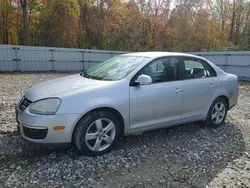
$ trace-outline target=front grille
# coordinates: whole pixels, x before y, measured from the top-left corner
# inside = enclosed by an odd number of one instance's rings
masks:
[[[24,126],[23,127],[23,132],[25,136],[33,139],[42,139],[46,138],[48,130],[47,128],[41,129],[35,129]]]
[[[24,110],[33,102],[24,97],[21,101],[19,105],[19,109],[23,111]]]

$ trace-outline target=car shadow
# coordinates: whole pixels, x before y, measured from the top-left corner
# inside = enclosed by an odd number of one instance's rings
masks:
[[[135,159],[140,159],[137,165],[129,169],[129,174],[141,177],[136,180],[133,177],[124,179],[123,177],[115,172],[110,171],[111,179],[105,179],[106,184],[114,178],[119,180],[124,183],[125,187],[128,182],[131,187],[138,185],[138,181],[145,187],[204,187],[222,170],[226,167],[228,163],[241,156],[245,150],[245,145],[243,135],[240,127],[229,122],[217,128],[209,128],[202,123],[198,122],[191,124],[186,124],[165,129],[162,129],[146,132],[141,135],[127,136],[121,137],[118,144],[114,148],[112,152],[104,155],[101,159],[109,159],[111,156],[114,160],[122,158],[131,159],[133,164]],[[20,144],[21,151],[17,152],[6,153],[4,157],[0,158],[0,163],[6,166],[22,160],[28,161],[29,166],[36,165],[37,161],[46,159],[50,160],[54,159],[53,155],[57,155],[53,163],[60,163],[60,159],[67,160],[86,160],[90,163],[97,164],[100,157],[82,157],[74,148],[58,149],[48,149],[28,143],[14,134],[18,141],[10,141],[9,144]],[[120,168],[121,174],[128,173],[128,168]],[[157,178],[162,178],[165,180],[159,183]],[[146,180],[151,179],[152,185]]]
[[[211,128],[200,122],[191,124],[184,124],[179,126],[147,132],[140,136],[131,136],[123,137],[120,143],[116,148],[116,150],[122,149],[131,150],[129,149],[144,147],[148,154],[147,159],[140,169],[131,170],[129,173],[146,177],[141,185],[148,187],[204,187],[215,178],[217,174],[223,170],[228,164],[243,155],[245,149],[245,145],[242,131],[238,126],[228,122],[221,126],[216,128]],[[147,178],[155,179],[153,177],[163,178],[165,181],[161,182],[155,181],[153,185],[147,182]],[[132,178],[130,184],[138,185]],[[146,175],[147,171],[152,173],[152,176]],[[157,172],[154,177],[153,171]]]

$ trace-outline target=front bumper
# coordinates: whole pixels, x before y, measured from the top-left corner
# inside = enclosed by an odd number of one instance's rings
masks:
[[[39,144],[49,144],[47,145],[71,143],[73,130],[74,126],[79,118],[79,114],[69,114],[47,115],[39,115],[33,114],[28,111],[28,108],[23,111],[21,111],[17,106],[16,109],[16,119],[18,123],[18,129],[22,137],[31,142]],[[55,126],[65,126],[64,130],[53,130],[54,125]]]

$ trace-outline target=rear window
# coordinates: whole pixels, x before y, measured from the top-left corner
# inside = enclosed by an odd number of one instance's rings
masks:
[[[184,59],[185,73],[185,79],[192,79],[199,78],[212,77],[216,76],[216,73],[214,69],[206,62],[200,59],[196,58],[185,57]]]

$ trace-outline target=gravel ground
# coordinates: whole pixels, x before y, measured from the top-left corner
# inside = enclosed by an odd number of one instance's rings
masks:
[[[92,158],[79,155],[74,148],[62,149],[45,149],[28,143],[19,136],[16,127],[14,111],[14,107],[23,94],[25,90],[35,84],[66,75],[67,74],[0,74],[0,178],[0,187],[123,187],[130,188],[134,187],[138,188],[143,187],[213,187],[250,187],[250,83],[244,82],[240,83],[240,96],[238,105],[229,112],[226,124],[216,129],[208,128],[201,124],[190,124],[144,133],[143,135],[123,137],[120,142],[112,152],[99,157]]]

